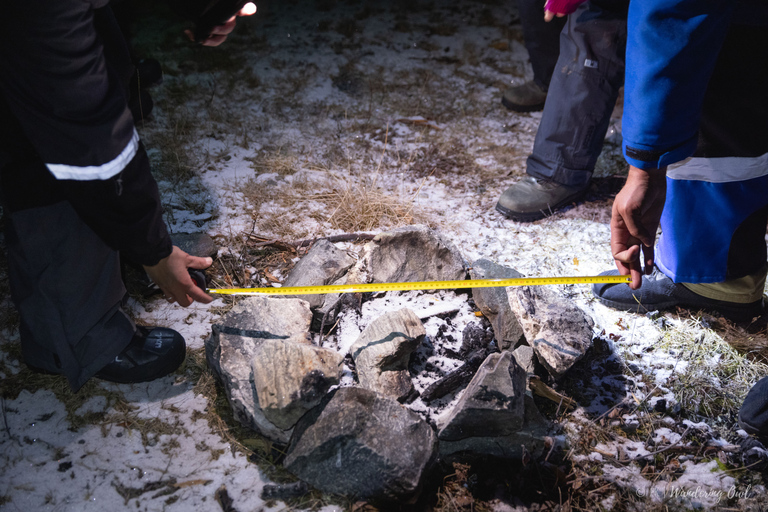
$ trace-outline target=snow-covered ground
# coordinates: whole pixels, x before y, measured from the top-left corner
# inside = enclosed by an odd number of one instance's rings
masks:
[[[555,216],[529,224],[510,222],[493,209],[502,191],[522,176],[541,113],[513,114],[500,105],[502,90],[531,77],[514,2],[486,0],[376,3],[333,0],[295,1],[261,3],[254,19],[242,20],[228,42],[216,49],[189,46],[180,35],[182,25],[139,8],[134,41],[138,54],[162,61],[165,83],[152,90],[156,110],[139,128],[150,153],[163,196],[167,222],[172,232],[204,231],[221,246],[215,274],[217,285],[262,286],[285,277],[291,258],[261,266],[248,242],[249,233],[287,242],[351,232],[374,232],[411,223],[426,223],[449,238],[470,262],[483,256],[530,276],[590,276],[613,267],[608,246],[610,197],[596,187],[585,202]],[[257,445],[259,440],[238,438],[237,448],[212,419],[219,411],[202,390],[200,369],[190,361],[175,375],[144,385],[113,385],[95,381],[74,397],[61,378],[34,379],[19,360],[17,326],[6,312],[0,348],[0,371],[3,378],[0,441],[0,510],[238,510],[284,510],[294,508],[279,501],[264,502],[259,494],[273,474],[238,447]],[[748,487],[752,472],[741,467],[734,447],[741,437],[726,406],[710,419],[689,409],[694,400],[681,403],[681,382],[711,385],[700,393],[720,399],[716,389],[726,388],[735,404],[766,367],[743,361],[723,339],[723,332],[697,315],[663,316],[613,312],[594,301],[588,287],[570,285],[557,288],[593,316],[603,358],[583,368],[597,373],[580,377],[609,391],[610,400],[595,398],[572,413],[557,415],[570,441],[598,431],[593,443],[573,447],[569,461],[575,467],[600,466],[588,479],[575,470],[568,476],[573,494],[592,481],[613,486],[596,490],[604,508],[675,499],[691,507],[760,506],[763,487]],[[192,352],[199,354],[212,325],[232,301],[224,299],[183,309],[158,299],[132,299],[130,308],[140,323],[173,327],[184,335]],[[653,453],[648,440],[676,455],[649,473],[630,459]],[[602,179],[625,170],[616,146],[607,145],[596,174]],[[675,450],[690,445],[692,430],[717,450]],[[601,360],[619,365],[607,375],[600,374]],[[579,393],[565,383],[558,390],[567,396]],[[337,511],[342,505],[302,504]],[[391,206],[370,211],[364,205]]]

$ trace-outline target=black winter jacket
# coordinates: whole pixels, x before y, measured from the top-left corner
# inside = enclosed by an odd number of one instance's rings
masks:
[[[4,208],[14,211],[68,200],[84,221],[111,247],[120,251],[128,260],[152,266],[171,253],[171,241],[163,220],[157,185],[151,174],[148,158],[136,132],[127,104],[129,79],[133,71],[127,46],[105,0],[41,0],[36,2],[0,1],[0,189]]]

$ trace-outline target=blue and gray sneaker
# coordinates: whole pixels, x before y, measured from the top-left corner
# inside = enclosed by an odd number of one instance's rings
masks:
[[[749,303],[738,303],[711,299],[694,293],[681,284],[675,283],[655,266],[653,272],[649,275],[644,275],[641,287],[637,290],[632,290],[627,284],[621,283],[617,284],[613,283],[593,284],[592,291],[596,298],[603,304],[614,309],[642,313],[665,310],[677,307],[697,311],[702,310],[718,314],[734,322],[749,322],[764,313],[763,299]],[[618,269],[601,273],[600,275],[619,275]]]

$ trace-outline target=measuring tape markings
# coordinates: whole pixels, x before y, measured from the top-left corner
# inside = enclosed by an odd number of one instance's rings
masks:
[[[612,283],[631,283],[631,276],[608,276],[521,278],[506,278],[467,280],[439,281],[428,281],[393,283],[376,283],[345,285],[324,285],[297,287],[263,288],[231,288],[205,289],[208,294],[233,295],[303,295],[337,293],[361,293],[381,291],[399,291],[422,290],[477,288],[523,286],[577,284]]]

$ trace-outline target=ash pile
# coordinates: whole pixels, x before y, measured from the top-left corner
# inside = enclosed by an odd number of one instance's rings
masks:
[[[573,303],[545,287],[516,287],[281,297],[253,296],[241,301],[215,325],[206,345],[207,361],[223,385],[237,421],[285,449],[284,467],[305,483],[326,493],[387,502],[416,499],[428,473],[438,464],[540,456],[548,442],[553,427],[538,410],[530,390],[563,376],[586,352],[593,340],[593,321]],[[356,255],[320,239],[294,267],[283,286],[479,279],[523,277],[516,270],[482,259],[468,265],[454,245],[426,226],[410,226],[379,234]]]

